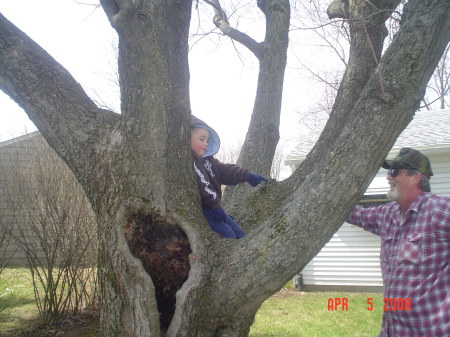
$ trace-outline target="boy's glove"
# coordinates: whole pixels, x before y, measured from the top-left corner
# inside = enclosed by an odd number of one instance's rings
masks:
[[[226,219],[226,215],[223,208],[221,207],[220,207],[213,209],[209,209],[205,208],[204,210],[204,214],[207,219],[215,220],[216,221],[225,221]]]
[[[258,185],[260,183],[264,181],[265,182],[269,181],[264,177],[255,173],[250,173],[248,177],[247,181],[250,185],[254,187]]]

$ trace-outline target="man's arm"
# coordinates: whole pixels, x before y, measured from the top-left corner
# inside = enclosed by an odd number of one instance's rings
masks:
[[[346,222],[361,227],[366,230],[376,235],[380,235],[380,227],[381,225],[380,221],[382,210],[381,206],[379,207],[370,207],[366,208],[358,204],[350,213],[346,218]]]

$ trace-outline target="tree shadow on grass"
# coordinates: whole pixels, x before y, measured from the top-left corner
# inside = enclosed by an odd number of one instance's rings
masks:
[[[98,311],[91,310],[93,311],[84,311],[78,315],[72,315],[57,322],[56,323],[43,325],[37,319],[22,320],[19,327],[2,332],[0,332],[0,337],[55,337],[59,336],[72,337],[100,337],[102,336],[100,328],[99,317]]]
[[[17,325],[20,324],[23,320],[27,320],[38,321],[38,312],[35,307],[35,303],[34,299],[26,296],[19,296],[11,294],[4,294],[0,299],[0,324],[11,322],[18,322]],[[0,336],[3,336],[1,328],[0,330]],[[33,315],[32,311],[35,311],[35,315]],[[33,310],[29,309],[33,306]]]
[[[0,316],[7,309],[11,309],[30,304],[34,304],[35,302],[34,298],[33,297],[25,296],[18,296],[12,293],[10,294],[4,294],[4,295],[0,297]]]

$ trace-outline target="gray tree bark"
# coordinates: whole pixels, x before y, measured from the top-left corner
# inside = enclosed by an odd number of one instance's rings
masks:
[[[388,50],[380,58],[386,12],[369,9],[368,4],[394,9],[398,1],[350,1],[348,16],[353,31],[352,54],[332,115],[320,140],[303,165],[288,179],[280,183],[272,182],[250,192],[246,190],[231,195],[230,204],[249,234],[239,241],[220,239],[209,229],[201,214],[188,143],[190,119],[188,53],[188,31],[192,5],[190,1],[158,1],[102,0],[101,4],[119,37],[119,70],[123,112],[119,115],[98,108],[66,70],[8,20],[0,14],[0,88],[23,107],[49,143],[71,168],[86,192],[98,219],[100,238],[99,272],[102,288],[102,326],[104,336],[246,336],[262,302],[279,289],[315,255],[333,234],[364,191],[399,134],[411,120],[424,93],[426,85],[449,40],[450,28],[450,6],[447,0],[410,0],[406,8],[402,27]],[[289,15],[288,1],[257,1],[267,18],[268,28],[265,41],[257,46],[261,66],[254,111],[243,155],[242,164],[255,171],[266,173],[277,141],[283,77]]]

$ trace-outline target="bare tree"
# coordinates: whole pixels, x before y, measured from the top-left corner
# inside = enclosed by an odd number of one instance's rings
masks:
[[[222,146],[219,151],[215,157],[220,161],[224,163],[230,163],[234,164],[238,161],[242,146],[242,142],[229,146]],[[284,158],[285,156],[283,152],[283,148],[282,144],[279,144],[276,149],[275,152],[270,173],[270,177],[276,180],[280,180],[281,171],[284,165]]]
[[[321,94],[311,107],[300,113],[300,121],[308,127],[314,128],[316,124],[324,125],[332,110],[333,105],[342,77],[347,66],[348,54],[350,43],[350,37],[347,19],[331,21],[327,21],[326,4],[316,0],[299,3],[295,11],[294,21],[291,26],[294,32],[312,31],[315,36],[309,44],[329,54],[328,63],[333,64],[332,67],[325,65],[320,66],[312,60],[297,60],[301,66],[300,70],[305,70],[310,76],[311,81],[319,83]],[[448,67],[448,46],[428,84],[423,104],[426,109],[438,108],[443,109],[447,107],[446,98],[448,91],[449,72]],[[401,26],[403,8],[406,2],[403,0],[395,10],[378,7],[373,3],[374,8],[379,11],[389,11],[390,16],[386,22],[387,37],[384,43],[385,50],[394,39]],[[345,8],[346,1],[338,2]]]
[[[242,141],[239,142],[235,144],[222,146],[221,147],[219,151],[215,157],[220,161],[224,163],[230,163],[234,164],[237,162],[242,146]]]
[[[427,92],[424,100],[423,101],[425,108],[428,110],[435,106],[441,109],[449,108],[450,104],[448,98],[450,85],[450,53],[449,55],[450,46],[447,46],[443,55],[437,66],[435,71],[427,88]]]
[[[282,170],[284,166],[285,153],[283,151],[283,144],[279,143],[275,151],[271,169],[270,177],[278,181],[281,180],[281,176]]]
[[[119,37],[119,70],[122,102],[120,115],[98,108],[65,69],[4,17],[0,15],[0,87],[25,109],[51,145],[70,167],[85,190],[97,217],[100,243],[99,272],[102,289],[102,327],[104,336],[246,336],[262,302],[279,289],[318,252],[333,234],[366,188],[398,136],[411,120],[425,91],[426,86],[449,40],[450,24],[448,0],[410,0],[406,5],[401,28],[382,58],[381,53],[387,32],[385,22],[400,1],[334,1],[332,16],[348,19],[351,39],[348,64],[326,127],[315,147],[299,169],[284,182],[272,182],[256,189],[237,188],[227,192],[227,204],[232,213],[247,230],[248,236],[236,241],[222,240],[209,230],[202,216],[192,168],[191,152],[188,145],[190,126],[188,39],[192,5],[190,1],[125,1],[102,0],[101,4]],[[260,70],[253,113],[238,164],[264,175],[269,174],[279,135],[279,123],[283,82],[289,38],[290,4],[288,0],[262,0],[256,2],[265,19],[265,38],[260,42],[227,25],[226,17],[218,7],[215,21],[225,34],[246,47],[259,62]],[[123,229],[132,235],[128,245]]]
[[[334,20],[330,21],[326,12],[328,3],[314,0],[312,1],[297,3],[297,8],[295,8],[293,18],[291,25],[292,35],[312,50],[318,51],[310,57],[301,58],[295,54],[295,60],[300,66],[295,70],[301,72],[309,79],[309,83],[315,84],[317,98],[312,105],[299,112],[299,116],[300,122],[308,128],[314,129],[319,125],[323,126],[331,113],[338,89],[348,62],[350,43],[350,34],[348,24],[346,20]],[[316,57],[317,53],[321,57]]]

